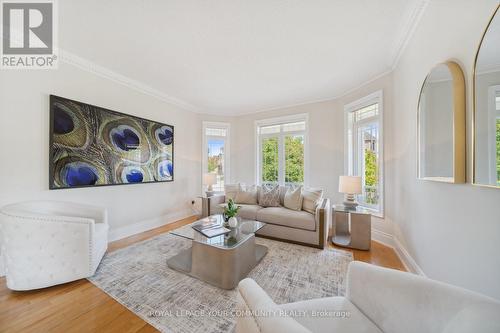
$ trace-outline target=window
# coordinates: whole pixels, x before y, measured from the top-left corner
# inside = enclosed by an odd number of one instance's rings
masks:
[[[345,106],[346,116],[346,163],[345,168],[348,175],[362,176],[362,194],[358,196],[358,201],[361,206],[373,210],[376,215],[383,216],[383,159],[382,112],[383,108],[382,101],[382,92],[380,91]]]
[[[307,114],[293,116],[259,121],[256,122],[257,144],[257,184],[263,184],[297,185],[305,183],[306,169],[307,118]]]
[[[488,146],[489,152],[488,156],[489,162],[489,184],[500,186],[500,85],[489,86],[488,93]]]
[[[230,125],[227,123],[203,122],[203,174],[208,172],[217,174],[217,183],[213,186],[213,190],[219,192],[224,191],[224,186],[225,180],[229,179],[229,157],[230,151],[229,147],[230,129]]]
[[[497,186],[500,186],[500,86],[499,88],[495,94],[495,98],[496,120],[496,132],[495,130],[496,136],[496,169],[496,174]]]

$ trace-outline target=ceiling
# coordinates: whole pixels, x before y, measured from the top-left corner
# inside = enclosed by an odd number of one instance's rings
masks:
[[[68,62],[85,62],[88,67],[169,101],[183,108],[198,112],[222,115],[236,115],[339,97],[354,88],[392,69],[428,0],[245,0],[141,0],[85,0],[59,0],[59,41],[63,56]]]

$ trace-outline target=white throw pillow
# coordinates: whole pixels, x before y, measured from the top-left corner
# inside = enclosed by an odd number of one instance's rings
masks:
[[[256,186],[247,186],[245,190],[241,189],[238,191],[234,199],[235,203],[242,204],[251,204],[256,205],[257,203],[257,194],[258,190]]]
[[[259,205],[263,206],[264,207],[279,207],[280,205],[280,189],[279,185],[269,186],[270,185],[266,186],[265,185],[260,188],[259,197]]]
[[[306,211],[314,215],[316,211],[316,207],[321,199],[323,194],[323,190],[317,189],[302,189],[302,198],[303,196],[302,210]]]
[[[302,187],[298,187],[294,189],[290,188],[289,187],[285,194],[284,199],[284,207],[285,207],[292,210],[300,211],[302,208],[303,201],[302,192],[301,194]]]
[[[235,200],[236,195],[242,188],[240,183],[236,183],[238,184],[226,184],[224,187],[225,197],[225,201],[226,203],[231,199]]]

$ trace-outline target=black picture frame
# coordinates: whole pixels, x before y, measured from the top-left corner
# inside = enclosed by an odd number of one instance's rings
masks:
[[[156,183],[173,182],[175,173],[175,129],[173,125],[168,124],[112,110],[98,106],[82,102],[51,94],[49,98],[49,114],[50,112],[49,121],[50,122],[49,129],[49,189],[52,190],[82,188],[127,185],[132,185]],[[54,158],[56,150],[60,150],[65,148],[56,147],[57,144],[54,139],[55,135],[54,130],[54,120],[55,106],[58,101],[60,102],[73,103],[86,110],[93,110],[93,112],[103,112],[115,117],[127,118],[139,123],[139,124],[150,123],[157,126],[166,126],[170,128],[172,133],[171,154],[171,160],[172,167],[170,179],[162,180],[153,180],[137,182],[120,182],[101,184],[70,186],[61,186],[56,184],[55,169],[55,162]],[[90,140],[98,140],[95,137]]]

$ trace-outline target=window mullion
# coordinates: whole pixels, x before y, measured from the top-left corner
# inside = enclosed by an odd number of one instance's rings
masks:
[[[284,136],[283,132],[280,131],[278,142],[278,182],[281,186],[285,184],[285,155],[284,140]]]

